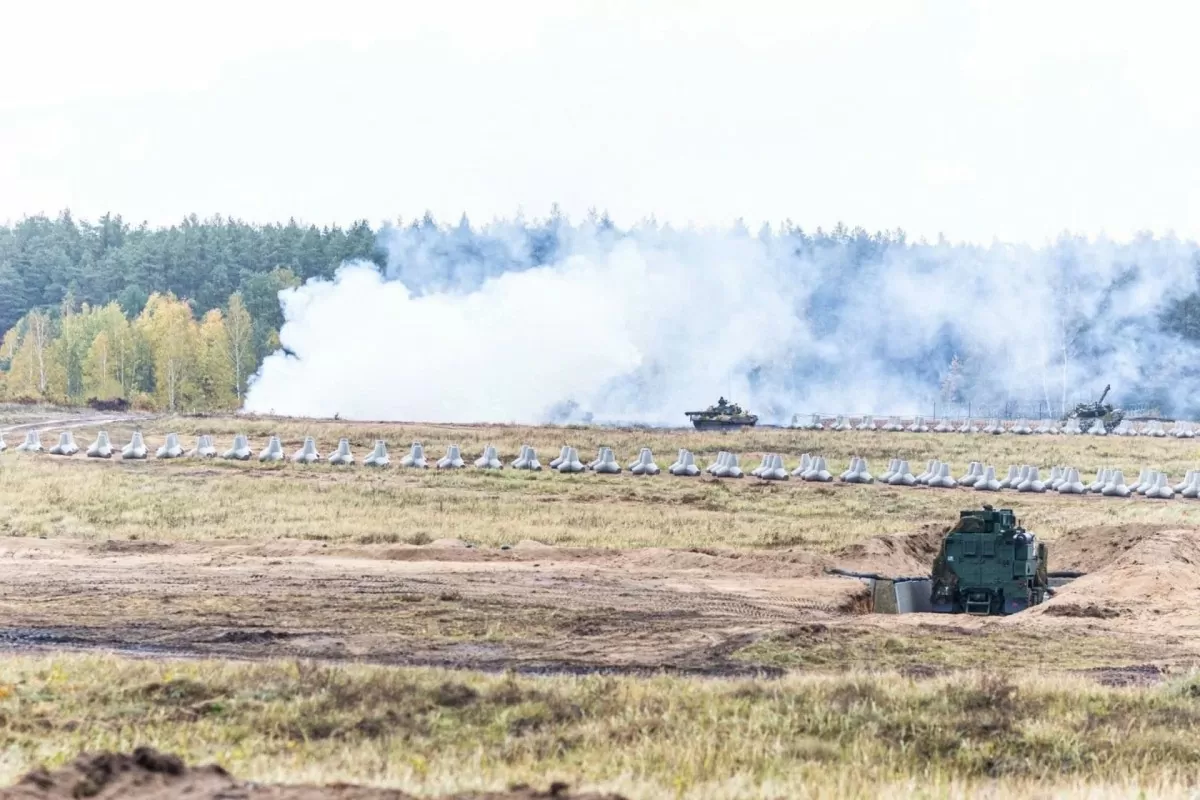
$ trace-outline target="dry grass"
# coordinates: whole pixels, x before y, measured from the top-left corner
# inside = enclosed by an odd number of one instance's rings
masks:
[[[534,539],[550,544],[625,547],[803,547],[832,549],[875,534],[908,531],[926,523],[953,519],[959,510],[987,500],[1013,507],[1028,526],[1050,539],[1077,527],[1135,522],[1194,525],[1200,520],[1200,503],[1005,494],[984,496],[966,489],[957,491],[742,481],[534,473],[343,468],[188,461],[128,463],[9,454],[0,459],[0,532],[15,535],[170,540],[301,538],[360,543],[458,538],[489,546]],[[1003,467],[1011,462],[1069,463],[1089,472],[1102,465],[1120,466],[1133,475],[1144,464],[1179,475],[1196,464],[1196,445],[1187,440],[842,433],[765,429],[727,434],[685,431],[409,425],[215,418],[175,418],[152,421],[144,431],[152,449],[172,430],[188,439],[199,432],[211,432],[224,447],[235,432],[246,432],[259,448],[270,433],[279,433],[289,453],[311,434],[325,451],[345,435],[361,458],[376,437],[390,441],[396,460],[409,440],[423,440],[434,457],[453,441],[469,455],[491,442],[512,459],[522,442],[534,444],[547,462],[567,440],[589,453],[605,443],[628,461],[643,443],[654,448],[664,466],[679,447],[689,447],[704,461],[720,448],[741,452],[748,467],[763,450],[785,453],[793,465],[799,452],[823,453],[838,470],[853,453],[867,457],[877,470],[895,453],[918,464],[935,455],[964,471],[969,460],[983,460]],[[129,425],[109,426],[115,443],[128,440]],[[75,434],[83,445],[95,431],[81,428]]]
[[[216,760],[243,777],[268,781],[355,781],[429,792],[559,780],[643,797],[1081,796],[1187,796],[1194,793],[1200,744],[1200,687],[1188,678],[1153,688],[1109,688],[1062,670],[1146,663],[1155,653],[1082,628],[1072,636],[992,628],[986,636],[942,626],[911,635],[866,625],[841,628],[817,625],[774,632],[738,652],[743,661],[806,670],[777,681],[590,677],[517,678],[467,672],[270,662],[172,661],[77,655],[0,656],[0,785],[40,762],[61,763],[80,751],[152,745],[198,761]],[[616,476],[349,469],[179,460],[127,463],[8,454],[0,457],[0,535],[186,541],[252,540],[308,539],[355,545],[459,538],[489,546],[531,539],[559,545],[834,549],[866,537],[948,521],[985,498],[1014,508],[1028,526],[1051,539],[1070,529],[1132,522],[1197,526],[1200,504],[878,487]],[[1071,464],[1083,470],[1151,466],[1178,475],[1196,465],[1196,444],[1175,440],[812,433],[766,429],[728,434],[670,431],[368,424],[223,418],[155,419],[143,428],[152,449],[170,432],[217,434],[219,448],[244,431],[256,448],[277,432],[289,452],[312,434],[324,453],[345,435],[361,458],[376,437],[389,441],[395,458],[416,438],[436,457],[453,441],[471,458],[489,442],[511,460],[521,443],[534,444],[547,462],[566,441],[589,453],[606,444],[625,462],[647,444],[664,466],[684,446],[705,461],[719,449],[738,451],[749,468],[763,451],[824,454],[838,469],[855,453],[880,468],[891,455],[949,460],[958,474],[969,462]],[[352,629],[361,604],[388,616],[379,629],[429,642],[512,640],[551,636],[573,622],[570,611],[518,615],[502,604],[399,594],[384,601],[369,595],[312,614],[329,628]],[[89,595],[64,595],[46,612],[65,625],[151,620],[169,601],[158,592],[114,593],[101,604]],[[169,612],[189,625],[230,620],[245,604],[231,596],[171,597]],[[284,626],[307,612],[303,597],[255,599],[253,624]],[[919,681],[891,671],[916,665],[948,675]],[[1038,670],[1041,677],[1000,677],[973,669]],[[131,425],[108,425],[115,443],[127,441]],[[83,427],[75,435],[83,445],[95,432]]]
[[[983,793],[1001,797],[1060,795],[1126,796],[1139,790],[1183,796],[1195,787],[1195,760],[1200,748],[1200,692],[1192,679],[1152,688],[1106,688],[1084,679],[1010,679],[980,672],[918,682],[895,674],[790,677],[777,681],[589,677],[533,679],[383,667],[325,667],[299,663],[162,662],[70,655],[4,658],[0,690],[0,782],[8,782],[38,763],[60,764],[81,750],[120,749],[149,744],[201,762],[216,760],[242,777],[265,781],[346,781],[390,785],[416,792],[447,791],[562,779],[575,785],[615,789],[636,797],[862,797]]]
[[[880,626],[827,626],[816,622],[766,635],[736,653],[738,658],[750,664],[811,672],[847,670],[881,671],[894,670],[930,674],[978,670],[1015,670],[1036,669],[1040,675],[1063,675],[1073,671],[1114,671],[1123,668],[1141,669],[1149,660],[1169,658],[1154,643],[1109,635],[1098,635],[1096,631],[1039,631],[1026,628],[988,626],[986,630],[945,625],[894,626],[895,617],[879,619]]]

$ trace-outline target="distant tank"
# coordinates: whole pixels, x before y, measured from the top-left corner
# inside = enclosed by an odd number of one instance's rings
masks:
[[[697,430],[704,430],[734,428],[746,426],[754,426],[757,422],[758,416],[745,412],[737,403],[729,403],[724,397],[720,397],[717,404],[703,411],[693,411],[685,412]]]
[[[1021,527],[1012,511],[984,505],[982,510],[962,511],[955,527],[946,534],[932,571],[931,604],[933,612],[985,615],[1005,615],[1015,613],[1043,602],[1050,592],[1047,546]]]
[[[1091,403],[1080,403],[1067,415],[1066,419],[1078,419],[1081,423],[1080,428],[1086,430],[1090,423],[1097,418],[1101,419],[1106,431],[1110,433],[1115,429],[1124,418],[1124,411],[1109,404],[1103,403],[1111,388],[1110,384],[1106,386],[1098,401]]]

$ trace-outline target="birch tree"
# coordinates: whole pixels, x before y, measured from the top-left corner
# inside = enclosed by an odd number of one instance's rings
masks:
[[[225,328],[227,336],[228,357],[233,373],[236,398],[240,407],[245,391],[247,378],[252,372],[254,361],[253,321],[245,305],[241,293],[235,293],[229,298],[228,313],[225,318]]]
[[[193,399],[198,359],[198,329],[189,305],[172,294],[154,293],[149,299],[136,324],[148,344],[152,359],[155,393],[160,408],[177,412]]]

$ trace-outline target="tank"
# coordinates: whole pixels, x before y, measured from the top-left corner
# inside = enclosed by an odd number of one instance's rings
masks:
[[[734,428],[748,426],[754,426],[758,420],[757,416],[744,411],[738,404],[729,402],[721,396],[716,404],[703,411],[693,411],[685,412],[697,430],[704,430]]]
[[[1086,429],[1094,419],[1100,418],[1106,430],[1111,433],[1125,417],[1122,409],[1116,408],[1111,404],[1103,403],[1111,388],[1111,384],[1106,386],[1098,401],[1091,403],[1080,403],[1068,414],[1066,419],[1077,419],[1081,421],[1081,428]]]
[[[957,524],[946,534],[932,571],[931,596],[932,611],[940,613],[966,613],[980,615],[1008,615],[1042,603],[1049,595],[1048,552],[1046,545],[1020,526],[1011,509],[996,509],[986,504],[982,509],[961,511]]]

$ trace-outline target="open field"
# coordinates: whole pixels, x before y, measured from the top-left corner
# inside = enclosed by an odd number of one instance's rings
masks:
[[[297,782],[351,779],[427,793],[557,779],[637,797],[867,796],[923,790],[935,796],[982,790],[1028,797],[1038,787],[1090,796],[1126,796],[1134,785],[1181,796],[1196,780],[1187,767],[1200,757],[1191,671],[1200,659],[1200,503],[929,489],[651,477],[351,468],[182,460],[127,463],[9,453],[0,466],[0,783],[46,759],[58,765],[85,747],[127,749],[141,742],[181,753],[191,761],[219,760],[242,777]],[[360,458],[377,437],[389,442],[394,460],[416,439],[436,458],[453,441],[470,457],[492,443],[510,460],[528,442],[548,461],[565,441],[587,453],[611,445],[623,463],[649,445],[663,466],[684,446],[704,461],[721,448],[738,452],[749,468],[763,451],[824,454],[839,471],[854,453],[880,469],[890,456],[951,461],[958,475],[970,460],[1007,463],[1165,469],[1178,479],[1198,462],[1191,440],[758,431],[736,433],[375,424],[214,418],[159,418],[103,424],[118,444],[139,423],[152,450],[170,432],[216,434],[219,449],[244,431],[257,451],[276,432],[289,453],[311,434],[325,453],[344,435]],[[1025,525],[1051,541],[1051,568],[1088,572],[1043,607],[1009,618],[867,614],[863,585],[825,573],[832,566],[902,575],[926,573],[946,525],[984,500],[1015,509]],[[74,435],[84,445],[98,427],[84,417]],[[469,701],[440,702],[444,685]]]
[[[216,760],[236,774],[262,781],[376,783],[425,794],[555,780],[642,797],[818,797],[927,796],[976,791],[1006,797],[1063,795],[1124,797],[1140,786],[1156,796],[1186,796],[1200,742],[1200,693],[1192,679],[1142,689],[1108,688],[1077,680],[966,674],[918,681],[892,673],[792,676],[774,681],[591,677],[522,678],[455,672],[282,663],[156,662],[93,656],[10,657],[0,688],[0,733],[9,744],[0,779],[8,782],[38,762],[60,762],[84,748],[125,750],[145,743],[201,761]]]
[[[987,501],[1011,506],[1030,528],[1049,539],[1081,526],[1138,523],[1190,526],[1200,521],[1197,503],[1007,493],[989,496],[967,490],[944,490],[699,479],[514,472],[373,470],[312,465],[179,461],[130,463],[8,455],[0,459],[0,532],[38,536],[169,541],[228,539],[294,539],[366,544],[458,538],[483,545],[514,544],[527,538],[554,545],[601,547],[798,547],[828,551],[880,533],[899,533],[955,518],[958,509]],[[359,424],[215,418],[168,418],[148,421],[143,428],[152,451],[170,430],[180,433],[188,447],[196,433],[213,433],[224,448],[236,432],[246,432],[256,450],[275,432],[290,455],[311,434],[324,452],[346,436],[360,459],[378,437],[390,442],[394,461],[413,439],[422,441],[434,457],[453,441],[471,458],[490,442],[510,461],[524,442],[535,445],[545,463],[568,441],[586,455],[605,443],[627,462],[644,445],[652,447],[664,467],[680,447],[690,448],[703,463],[721,448],[741,453],[748,469],[765,450],[786,453],[794,467],[800,452],[822,453],[838,471],[857,453],[880,472],[890,456],[901,455],[917,465],[934,456],[951,463],[959,475],[971,459],[1004,466],[1010,463],[1072,464],[1089,476],[1100,466],[1123,468],[1131,480],[1144,465],[1165,470],[1177,479],[1200,464],[1200,447],[1193,440],[819,432],[815,433],[770,429],[733,434],[599,429]],[[127,442],[132,422],[106,424],[114,442]],[[90,441],[96,428],[85,425],[74,432],[80,442]]]

